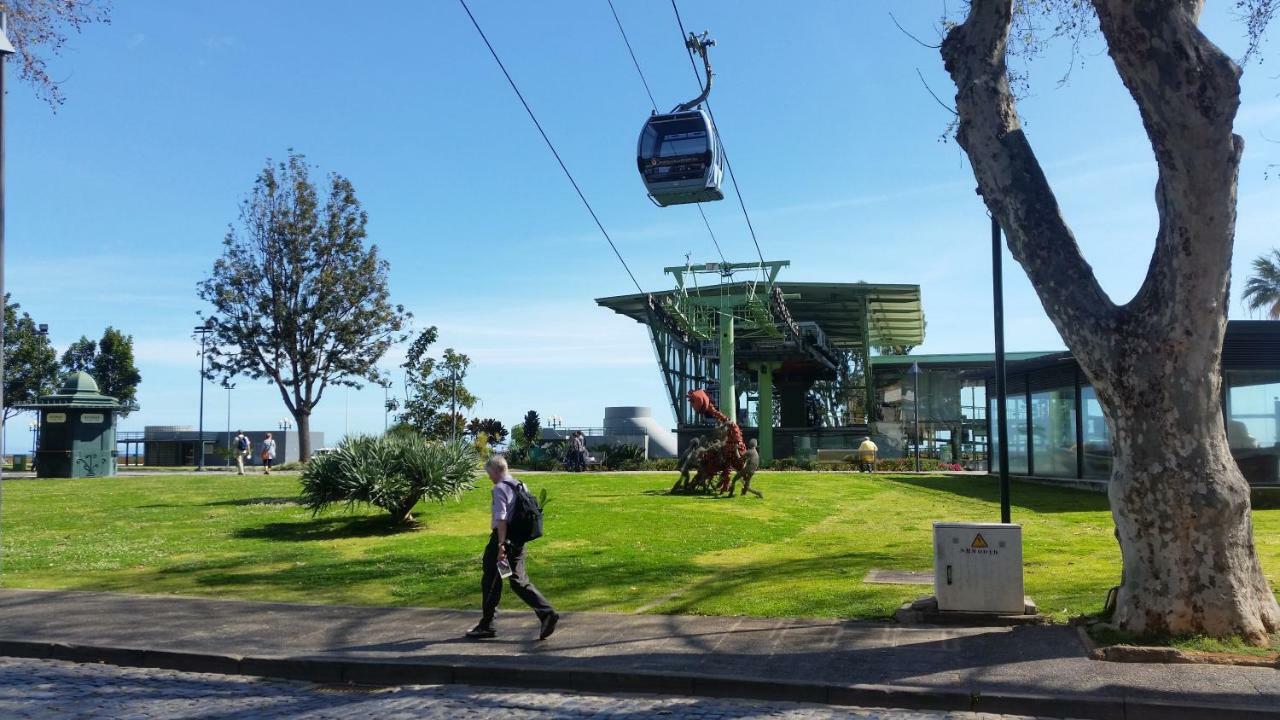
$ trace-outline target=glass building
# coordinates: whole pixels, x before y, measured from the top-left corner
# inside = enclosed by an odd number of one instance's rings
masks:
[[[1018,360],[1010,353],[1006,376],[1010,474],[1031,477],[1105,483],[1111,475],[1112,449],[1107,423],[1095,393],[1070,353],[1056,352]],[[1280,321],[1230,321],[1225,335],[1222,363],[1224,419],[1232,452],[1246,478],[1254,485],[1280,485]],[[983,372],[987,399],[988,435],[998,436],[993,372]],[[988,469],[999,471],[998,456],[988,453]]]

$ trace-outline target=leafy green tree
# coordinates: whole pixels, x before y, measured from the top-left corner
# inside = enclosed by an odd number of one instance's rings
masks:
[[[388,266],[375,245],[365,246],[367,217],[350,180],[334,172],[328,175],[326,193],[322,198],[303,155],[291,150],[286,161],[275,164],[268,160],[240,208],[240,228],[231,227],[224,238],[222,255],[215,262],[210,276],[198,284],[198,295],[212,306],[208,375],[228,379],[238,374],[274,383],[297,425],[301,458],[310,457],[310,417],[329,386],[361,387],[362,381],[381,382],[377,364],[393,344],[403,340],[402,328],[409,314],[389,301]]]
[[[475,437],[482,433],[486,434],[491,444],[501,444],[508,438],[508,431],[502,422],[493,418],[473,418],[467,425],[467,434]]]
[[[523,438],[526,444],[532,445],[537,442],[540,434],[540,415],[534,410],[529,410],[525,415],[521,425]]]
[[[4,357],[3,418],[4,422],[21,412],[15,405],[33,403],[39,397],[55,390],[59,379],[59,369],[56,350],[52,346],[46,334],[40,332],[37,325],[27,312],[18,317],[19,304],[10,302],[6,294],[4,309]]]
[[[1252,263],[1253,272],[1247,279],[1243,296],[1246,305],[1252,310],[1265,309],[1269,318],[1275,320],[1280,319],[1280,249],[1273,249],[1270,256],[1263,255],[1254,259]]]
[[[121,405],[120,416],[125,417],[139,409],[137,401],[137,388],[141,381],[141,375],[135,364],[132,337],[112,327],[108,327],[98,342],[84,336],[70,345],[61,358],[63,373],[86,372],[94,378],[103,394],[117,399]]]
[[[465,387],[465,379],[471,362],[468,356],[448,347],[438,360],[429,354],[431,346],[438,337],[437,329],[433,326],[422,331],[411,345],[402,366],[406,374],[407,396],[399,419],[416,427],[427,437],[439,439],[451,439],[466,433],[466,419],[459,410],[468,410],[474,407],[479,399]]]

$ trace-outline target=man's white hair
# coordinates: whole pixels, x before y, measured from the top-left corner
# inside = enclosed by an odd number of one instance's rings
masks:
[[[493,454],[487,461],[485,465],[485,470],[495,470],[505,472],[508,470],[508,465],[504,455],[500,454]]]

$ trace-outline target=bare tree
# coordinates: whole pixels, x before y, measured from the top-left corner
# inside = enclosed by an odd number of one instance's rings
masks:
[[[1142,634],[1238,635],[1260,645],[1280,626],[1280,610],[1254,549],[1249,488],[1229,451],[1220,404],[1220,359],[1228,307],[1230,263],[1235,228],[1237,176],[1243,141],[1231,131],[1239,103],[1240,68],[1197,28],[1204,0],[1091,0],[1101,34],[1123,82],[1136,103],[1159,169],[1154,195],[1160,217],[1155,249],[1142,287],[1130,302],[1119,306],[1106,295],[1080,251],[1020,123],[1006,65],[1015,0],[971,0],[965,21],[950,29],[940,51],[957,88],[958,140],[972,163],[980,194],[1006,233],[1012,254],[1026,271],[1048,315],[1092,383],[1108,419],[1115,455],[1109,495],[1123,557],[1123,579],[1113,620],[1122,630]]]
[[[0,10],[7,15],[9,25],[7,35],[14,48],[21,78],[33,86],[37,95],[55,109],[65,101],[58,82],[49,73],[47,62],[49,56],[58,55],[65,45],[69,31],[80,31],[84,26],[97,22],[110,23],[110,3],[106,0],[0,0]]]

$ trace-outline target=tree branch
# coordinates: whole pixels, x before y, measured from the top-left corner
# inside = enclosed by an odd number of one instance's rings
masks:
[[[959,117],[957,139],[972,163],[980,194],[1004,230],[1010,250],[1028,274],[1047,313],[1068,345],[1078,353],[1096,346],[1097,334],[1091,331],[1110,319],[1116,308],[1097,281],[1062,216],[1057,200],[1021,127],[1008,79],[1006,51],[1012,19],[1012,0],[973,0],[966,21],[950,30],[941,48],[945,66],[957,86],[956,107]]]

